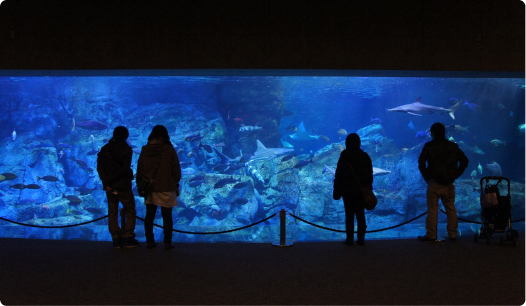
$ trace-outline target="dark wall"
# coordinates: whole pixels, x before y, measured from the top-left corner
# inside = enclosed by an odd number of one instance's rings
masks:
[[[525,21],[525,6],[520,0],[474,1],[392,0],[361,1],[301,0],[186,0],[135,1],[125,0],[5,0],[0,7],[0,69],[191,69],[200,68],[316,69],[505,71],[524,71]]]

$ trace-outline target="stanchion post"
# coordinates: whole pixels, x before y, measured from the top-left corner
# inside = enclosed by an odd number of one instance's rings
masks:
[[[283,208],[280,212],[280,240],[279,244],[277,243],[273,243],[274,246],[284,247],[288,247],[293,245],[293,243],[291,242],[287,243],[286,240],[286,212]]]
[[[121,229],[124,234],[125,228],[125,224],[126,220],[125,211],[123,207],[120,211],[121,223]]]

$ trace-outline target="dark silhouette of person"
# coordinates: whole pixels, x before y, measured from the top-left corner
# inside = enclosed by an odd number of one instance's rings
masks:
[[[426,235],[417,237],[422,241],[436,241],[437,237],[438,202],[440,198],[447,214],[447,230],[450,241],[456,241],[458,224],[457,213],[455,206],[455,190],[454,181],[462,175],[468,165],[469,161],[457,144],[446,139],[446,130],[444,125],[440,123],[434,123],[430,128],[432,140],[426,143],[423,148],[418,160],[418,167],[421,174],[428,185],[426,194],[427,200]]]
[[[348,245],[353,245],[354,235],[354,218],[356,214],[357,224],[357,243],[364,246],[364,238],[366,230],[366,224],[360,186],[367,187],[372,189],[373,177],[373,169],[371,159],[367,153],[360,149],[361,143],[360,137],[355,132],[347,136],[345,143],[347,148],[342,151],[337,164],[337,168],[335,174],[334,187],[335,191],[341,195],[343,199],[345,211],[345,220],[347,240],[344,243]],[[359,185],[353,174],[350,166],[352,166],[359,181]]]
[[[132,190],[133,171],[131,170],[132,154],[132,148],[128,145],[126,141],[129,135],[128,129],[123,126],[119,126],[114,129],[112,138],[101,149],[97,156],[97,170],[107,196],[108,204],[108,223],[109,231],[112,237],[114,248],[131,248],[139,246],[134,233],[136,217],[135,199]],[[121,202],[126,215],[126,220],[124,234],[118,223],[118,209],[119,201]]]
[[[172,239],[173,220],[172,215],[173,207],[177,206],[177,198],[179,195],[179,184],[181,177],[181,169],[177,153],[170,141],[167,129],[161,125],[156,125],[149,136],[147,145],[143,146],[139,157],[136,176],[137,182],[142,181],[150,181],[153,176],[154,170],[160,155],[162,154],[159,165],[153,185],[153,192],[145,199],[146,211],[147,209],[144,225],[147,244],[147,248],[152,248],[156,247],[153,231],[153,224],[158,205],[160,206],[163,220],[164,240],[164,246],[166,250],[173,248]]]

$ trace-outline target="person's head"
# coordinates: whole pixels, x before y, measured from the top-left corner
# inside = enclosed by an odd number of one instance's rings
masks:
[[[431,135],[431,136],[433,139],[438,138],[444,138],[446,137],[446,133],[445,126],[442,124],[437,122],[432,125],[430,129]]]
[[[361,140],[359,136],[355,133],[352,133],[347,136],[345,143],[347,149],[355,149],[360,148],[361,144]]]
[[[119,126],[115,128],[113,132],[113,138],[116,139],[126,141],[129,135],[129,132],[127,128],[123,126]]]
[[[163,139],[166,143],[170,143],[170,137],[169,137],[167,129],[162,125],[156,125],[152,130],[148,138],[148,140],[150,140],[157,137],[162,137]]]

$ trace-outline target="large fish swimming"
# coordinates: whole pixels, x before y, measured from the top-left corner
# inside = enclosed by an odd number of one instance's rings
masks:
[[[89,121],[85,121],[77,123],[76,124],[77,127],[88,130],[104,130],[108,129],[108,125],[104,124],[104,123],[92,120],[87,120]]]
[[[298,131],[294,134],[288,136],[291,138],[297,140],[308,140],[313,139],[311,138],[318,139],[319,137],[319,135],[309,135],[304,126],[303,122],[302,122],[298,125],[297,130]]]
[[[257,149],[254,153],[250,160],[264,160],[269,159],[294,151],[294,149],[290,148],[266,148],[259,140],[255,140],[257,141]]]
[[[418,97],[415,102],[390,109],[387,109],[387,111],[392,112],[400,112],[407,113],[411,115],[420,116],[423,114],[432,114],[436,112],[440,112],[444,113],[447,112],[455,120],[454,113],[458,107],[463,103],[460,101],[448,109],[424,104],[421,103],[421,97]]]

